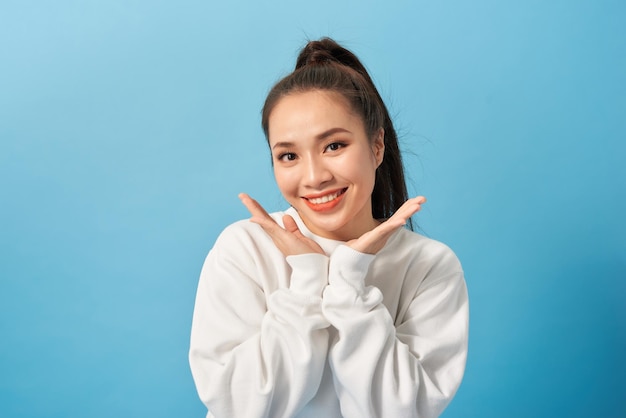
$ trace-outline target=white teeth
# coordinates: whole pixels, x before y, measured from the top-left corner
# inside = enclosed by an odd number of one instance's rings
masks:
[[[335,199],[342,193],[340,191],[335,193],[328,195],[323,196],[319,198],[310,198],[309,201],[314,204],[319,204],[326,203]]]

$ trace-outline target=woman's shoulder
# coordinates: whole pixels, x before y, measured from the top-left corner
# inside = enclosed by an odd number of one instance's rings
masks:
[[[201,277],[208,283],[212,283],[213,288],[230,288],[231,285],[244,286],[243,283],[254,284],[268,291],[277,288],[276,279],[282,272],[286,271],[286,262],[279,250],[273,243],[269,235],[257,224],[247,219],[242,219],[234,222],[225,227],[218,236],[205,258],[202,269]],[[221,280],[227,276],[229,280]]]
[[[272,242],[269,237],[258,224],[250,221],[250,219],[243,219],[234,222],[224,228],[215,241],[214,248],[233,249],[240,249],[243,247],[261,247]],[[282,216],[285,212],[275,212],[270,214],[272,218],[282,225]]]
[[[401,229],[394,237],[387,247],[386,251],[408,260],[414,260],[434,266],[446,267],[448,269],[462,271],[462,267],[458,258],[452,249],[446,244],[440,241],[425,236],[419,233],[406,229]]]

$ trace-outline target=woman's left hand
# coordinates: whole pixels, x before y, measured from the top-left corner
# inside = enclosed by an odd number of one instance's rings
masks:
[[[422,196],[418,196],[407,200],[389,219],[383,222],[375,228],[367,232],[357,239],[347,242],[347,245],[359,252],[371,254],[375,254],[382,249],[391,235],[398,229],[404,226],[409,218],[420,210],[422,204],[426,202],[426,198]]]

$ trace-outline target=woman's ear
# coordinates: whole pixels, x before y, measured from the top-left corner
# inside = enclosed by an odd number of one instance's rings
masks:
[[[384,129],[380,128],[375,135],[372,144],[372,148],[373,154],[375,158],[377,168],[379,167],[383,160],[385,148],[384,139]]]

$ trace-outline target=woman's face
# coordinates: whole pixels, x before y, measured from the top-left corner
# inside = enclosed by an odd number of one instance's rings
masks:
[[[272,154],[275,178],[282,195],[298,212],[305,224],[313,233],[328,238],[345,241],[357,238],[379,224],[372,216],[371,196],[375,180],[375,172],[383,157],[384,151],[383,130],[378,131],[373,141],[368,138],[362,119],[352,112],[347,100],[343,96],[332,92],[315,90],[287,95],[278,101],[269,117],[269,143]]]

